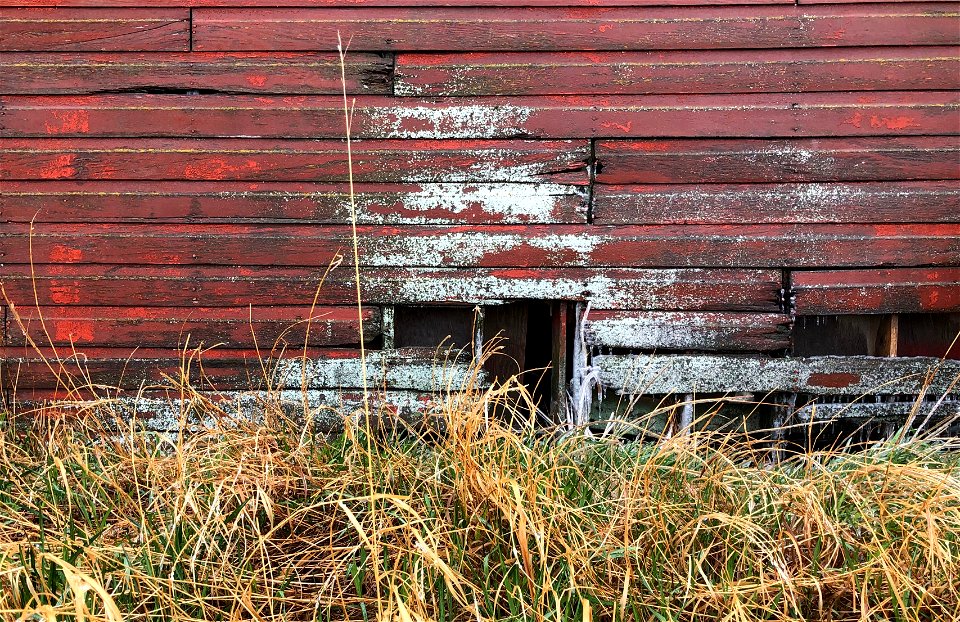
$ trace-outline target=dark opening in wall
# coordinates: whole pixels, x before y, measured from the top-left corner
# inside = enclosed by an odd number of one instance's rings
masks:
[[[804,316],[797,318],[794,330],[793,356],[854,355],[881,356],[923,356],[960,358],[960,344],[954,342],[960,330],[960,313],[941,314],[845,315],[819,316]]]
[[[472,346],[475,311],[473,307],[419,307],[397,306],[394,313],[394,338],[396,348],[413,347],[437,348],[442,345],[456,349],[466,348],[469,352]]]

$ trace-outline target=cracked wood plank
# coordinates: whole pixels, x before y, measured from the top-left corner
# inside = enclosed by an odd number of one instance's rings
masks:
[[[186,378],[198,389],[242,390],[271,389],[360,389],[364,383],[359,351],[351,349],[292,349],[284,353],[250,350],[205,349],[199,356],[193,351],[184,352],[168,348],[157,349],[85,348],[75,354],[61,352],[60,363],[52,350],[25,351],[23,347],[0,347],[0,385],[7,388],[18,387],[42,389],[96,385],[129,389],[177,386],[163,376],[178,380],[184,377],[180,370],[187,370]],[[401,351],[367,352],[367,385],[372,389],[405,389],[419,391],[454,390],[472,380],[483,381],[482,373],[471,369],[468,355],[457,361],[455,353],[436,361],[437,353],[432,349],[407,349]]]
[[[47,8],[19,7],[15,8],[0,8],[0,51],[48,52],[55,51],[86,51],[101,52],[112,51],[154,51],[185,52],[190,50],[190,10],[185,8],[118,8],[114,9],[94,8]]]
[[[960,100],[955,92],[946,91],[841,93],[609,96],[548,96],[456,98],[396,98],[371,95],[357,100],[351,129],[355,138],[447,139],[452,138],[596,138],[856,136],[960,135]],[[340,138],[343,134],[342,98],[327,96],[178,95],[128,94],[85,96],[0,96],[0,137],[105,136]]]
[[[893,182],[774,184],[702,184],[598,185],[593,192],[593,223],[598,224],[673,224],[830,223],[960,222],[960,186],[955,182],[937,181],[933,182]]]
[[[446,54],[399,54],[396,61],[395,93],[404,96],[463,96],[576,94],[617,95],[903,90],[948,90],[960,88],[960,48],[947,46],[933,47],[918,46],[899,48],[830,49],[790,50],[631,52],[480,53]]]
[[[134,144],[122,139],[76,140],[54,138],[42,140],[0,139],[0,180],[61,179],[102,180],[292,181],[346,181],[348,177],[346,145],[341,141],[281,141],[262,139],[232,139],[213,141],[198,139],[143,139]],[[590,148],[588,141],[419,141],[362,141],[355,143],[353,173],[355,181],[516,182],[546,182],[588,184]]]
[[[136,182],[26,181],[4,183],[0,191],[0,222],[208,222],[279,222],[350,224],[349,190],[343,184],[210,182]],[[549,182],[529,183],[478,183],[358,184],[354,187],[358,222],[366,224],[471,224],[586,223],[588,197],[584,187]],[[371,168],[369,175],[398,175],[398,170]],[[410,169],[410,176],[436,174],[436,169]]]
[[[737,139],[619,141],[599,141],[595,148],[600,168],[596,181],[608,184],[682,184],[915,180],[960,180],[960,149],[955,138],[945,136],[887,137],[878,138],[828,138],[783,140]]]
[[[387,268],[361,269],[361,289],[364,302],[386,304],[496,304],[511,300],[590,300],[599,307],[662,310],[725,310],[770,312],[778,310],[781,270],[699,269],[604,269],[582,268],[503,269]],[[324,280],[324,270],[268,267],[236,267],[102,266],[86,264],[7,265],[1,283],[10,300],[22,306],[32,305],[35,292],[42,305],[126,305],[132,298],[147,306],[184,306],[303,305],[317,297],[317,304],[350,304],[357,300],[353,270],[343,267],[334,269]]]
[[[341,94],[341,73],[338,55],[329,53],[134,53],[46,53],[0,54],[0,75],[4,75],[3,90],[5,94],[89,94],[117,92],[197,90],[206,93]],[[347,56],[345,62],[346,86],[350,94],[389,94],[392,89],[392,61],[383,55],[355,53]]]
[[[6,346],[21,346],[27,343],[25,335],[29,335],[33,343],[57,346],[96,347],[169,347],[173,345],[195,347],[253,348],[259,346],[270,352],[281,344],[294,349],[310,346],[346,345],[360,343],[360,317],[362,317],[364,339],[371,340],[380,334],[381,320],[378,307],[365,307],[359,314],[356,307],[338,306],[295,307],[194,308],[148,307],[77,307],[56,306],[52,307],[17,307],[17,319],[8,319]]]
[[[950,386],[960,374],[960,361],[944,361],[931,357],[899,358],[894,357],[832,356],[785,359],[700,354],[696,355],[599,355],[592,358],[592,366],[598,371],[601,384],[622,394],[725,393],[746,391],[762,393],[780,391],[829,395],[918,394],[930,376],[929,394],[941,395],[949,389],[956,395],[958,388]]]
[[[636,225],[628,226],[538,225],[389,226],[362,225],[357,228],[361,265],[389,267],[419,266],[428,267],[819,267],[960,266],[960,224],[843,225]],[[8,224],[0,235],[0,259],[6,264],[28,263],[31,254],[35,264],[89,264],[326,266],[340,256],[346,264],[353,260],[344,253],[353,244],[350,226],[249,225],[192,224],[188,225],[62,224],[39,226],[31,233],[29,224]]]
[[[652,49],[783,48],[889,45],[947,45],[959,42],[956,26],[957,5],[940,3],[908,5],[892,3],[861,6],[769,6],[765,7],[579,8],[431,8],[310,8],[286,9],[198,8],[193,10],[193,47],[197,50],[335,50],[339,34],[354,50],[411,51],[519,51]]]
[[[666,350],[737,351],[763,351],[784,350],[790,346],[790,316],[783,314],[762,314],[719,312],[645,312],[630,310],[591,309],[584,322],[585,339],[588,345],[605,347]]]
[[[877,313],[943,313],[960,312],[960,269],[952,268],[896,268],[884,270],[800,271],[791,273],[791,291],[794,297],[794,307],[798,315],[829,315]]]
[[[960,403],[955,399],[939,402],[935,401],[889,402],[861,401],[846,403],[813,403],[804,405],[791,414],[797,421],[804,422],[814,421],[819,422],[836,419],[896,419],[903,420],[913,415],[919,416],[921,421],[930,415],[937,420],[950,417],[960,417]]]

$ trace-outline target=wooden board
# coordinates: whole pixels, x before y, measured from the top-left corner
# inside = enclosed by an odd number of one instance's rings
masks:
[[[873,182],[851,183],[763,184],[664,184],[615,186],[600,185],[595,188],[593,196],[593,223],[598,224],[650,224],[835,223],[960,222],[960,185],[955,181],[934,182]]]
[[[361,226],[357,229],[361,265],[391,267],[413,266],[442,267],[815,267],[960,266],[960,224],[834,225],[804,225],[718,225],[594,226],[563,225]],[[351,229],[343,226],[255,225],[188,225],[61,224],[36,228],[31,238],[28,225],[10,224],[0,234],[0,260],[7,264],[28,263],[31,245],[34,264],[258,265],[323,267],[340,255],[345,263],[350,263]]]
[[[308,0],[188,0],[151,0],[150,5],[157,7],[180,7],[188,4],[193,7],[272,7],[289,6],[300,7],[307,5],[314,7],[374,6],[379,7],[490,6],[568,6],[571,0]],[[132,0],[0,0],[0,6],[86,6],[107,7],[142,6],[142,1]],[[602,0],[603,6],[671,6],[702,5],[705,0]],[[795,0],[709,0],[712,5],[793,4]],[[601,0],[586,0],[582,4],[597,6],[601,5]],[[936,1],[953,1],[951,0],[932,0]],[[930,0],[916,0],[926,2]]]
[[[802,406],[792,414],[796,421],[803,422],[811,421],[820,422],[837,419],[898,419],[902,421],[913,414],[923,420],[929,415],[937,420],[960,417],[960,403],[954,400],[939,402],[924,401],[920,402],[859,401],[848,403],[814,403]]]
[[[677,184],[913,180],[960,180],[960,146],[955,138],[943,136],[917,137],[833,138],[781,140],[731,139],[622,141],[599,141],[595,148],[600,167],[596,181],[611,184]]]
[[[439,139],[452,138],[581,138],[738,137],[960,135],[960,99],[954,91],[909,92],[705,95],[488,97],[478,98],[393,98],[370,95],[356,101],[352,125],[353,136],[364,138]],[[168,137],[211,136],[338,138],[344,136],[343,99],[331,96],[124,95],[85,96],[0,96],[0,135],[10,137],[77,136]]]
[[[591,346],[656,350],[741,351],[763,351],[784,350],[790,346],[790,317],[782,314],[662,312],[617,311],[592,308],[584,323],[586,343]]]
[[[199,50],[336,50],[338,33],[355,50],[405,51],[418,50],[517,51],[756,48],[787,48],[828,46],[927,45],[957,44],[956,4],[933,3],[906,6],[893,3],[860,6],[822,6],[805,8],[785,6],[755,7],[748,10],[737,7],[653,8],[501,8],[494,10],[479,8],[363,8],[233,9],[199,8],[193,10],[193,48]]]
[[[81,140],[56,139],[40,140],[0,139],[0,180],[70,179],[119,180],[278,181],[346,181],[348,177],[346,144],[340,141],[287,141],[243,139],[213,141],[193,139],[143,139],[133,144],[123,139]],[[584,141],[372,141],[357,143],[353,172],[355,181],[487,181],[522,182],[545,181],[587,184],[590,144]]]
[[[944,313],[960,311],[960,269],[950,268],[897,268],[884,270],[812,271],[799,271],[791,273],[791,291],[794,298],[793,304],[798,315],[827,315],[881,313],[911,313],[915,312]]]
[[[0,190],[0,222],[243,222],[350,223],[349,191],[345,184],[147,181],[141,182],[26,181],[22,182],[5,182]],[[389,224],[456,224],[585,223],[588,209],[587,190],[581,186],[543,182],[535,183],[479,183],[357,184],[354,189],[358,222]],[[371,169],[369,174],[398,175],[396,169]],[[418,174],[418,170],[409,170],[411,176]]]
[[[361,269],[361,288],[364,302],[388,304],[494,304],[511,300],[590,300],[599,307],[659,310],[725,310],[771,312],[779,309],[779,293],[782,286],[780,270],[698,269],[605,269],[585,268],[501,269],[395,268],[384,267]],[[196,307],[262,305],[307,305],[316,296],[320,304],[356,304],[356,293],[353,269],[337,267],[324,279],[325,270],[266,267],[229,267],[111,266],[76,264],[26,266],[7,264],[1,283],[9,299],[22,307],[33,305],[35,292],[42,305],[127,305],[132,299],[143,305],[163,307]]]
[[[396,63],[395,92],[407,96],[465,96],[587,94],[601,95],[850,91],[897,90],[947,90],[960,88],[960,50],[955,47],[920,47],[895,48],[819,48],[807,50],[788,50],[632,52],[478,53],[450,54],[399,54]]]
[[[311,311],[310,307],[207,308],[115,307],[58,307],[17,307],[17,318],[8,318],[6,345],[24,345],[26,333],[38,345],[68,346],[141,347],[206,347],[249,348],[260,347],[269,353],[278,343],[296,349],[308,346],[346,345],[359,343],[360,329],[357,308],[318,306]],[[371,340],[381,333],[380,311],[376,306],[362,309],[363,332],[366,339]]]
[[[53,351],[27,352],[23,347],[0,347],[0,385],[6,387],[54,388],[66,385],[68,375],[76,385],[98,384],[104,387],[136,388],[145,383],[149,386],[170,385],[163,377],[180,378],[182,369],[189,369],[189,380],[199,389],[252,390],[269,386],[275,389],[296,389],[304,386],[308,389],[342,388],[355,389],[365,386],[359,351],[351,349],[310,349],[304,362],[303,352],[286,351],[282,358],[269,361],[270,351],[212,349],[203,351],[198,360],[196,353],[165,349],[106,349],[86,348],[75,354],[64,348],[57,359]],[[370,388],[405,389],[427,391],[459,386],[472,377],[468,362],[450,360],[445,363],[435,361],[435,350],[410,350],[395,352],[370,352],[367,356],[367,384]]]
[[[712,355],[599,355],[592,358],[593,368],[597,370],[602,384],[621,393],[666,394],[752,392],[764,393],[777,391],[858,396],[878,394],[917,394],[930,370],[936,370],[929,388],[929,394],[943,394],[960,373],[960,361],[941,361],[935,358],[845,357],[832,356],[786,359]]]
[[[47,53],[0,54],[0,75],[4,76],[2,91],[7,94],[85,94],[119,92],[182,91],[194,90],[205,93],[341,94],[341,70],[338,55],[302,53],[136,53],[114,54],[90,53]],[[392,62],[382,54],[349,54],[344,65],[347,91],[353,94],[389,94],[392,89]]]
[[[118,8],[114,9],[92,8],[0,8],[0,51],[97,51],[188,51],[190,47],[190,10],[185,8]]]

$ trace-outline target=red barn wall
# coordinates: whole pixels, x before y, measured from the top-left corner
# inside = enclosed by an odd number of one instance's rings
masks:
[[[694,365],[653,392],[732,389],[843,393],[867,388],[873,373],[918,370],[929,361],[874,355],[943,355],[960,324],[959,5],[951,2],[608,0],[604,2],[409,0],[158,0],[146,7],[130,0],[0,1],[0,277],[8,303],[3,319],[2,384],[27,396],[50,397],[62,383],[41,359],[83,355],[92,383],[135,389],[181,367],[184,346],[220,344],[202,360],[212,387],[247,388],[277,338],[287,345],[280,358],[307,353],[313,368],[287,376],[314,389],[357,388],[358,338],[338,34],[350,46],[342,72],[351,110],[364,336],[400,372],[378,381],[409,396],[431,388],[430,352],[392,349],[398,307],[542,300],[553,303],[557,392],[586,365],[600,371],[601,382],[622,389],[625,350],[676,353],[655,360]],[[790,368],[756,381],[733,373],[767,361]],[[595,351],[574,353],[573,332]],[[854,356],[831,367],[826,353]]]

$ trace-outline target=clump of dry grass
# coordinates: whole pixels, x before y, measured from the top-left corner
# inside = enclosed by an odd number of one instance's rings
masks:
[[[431,425],[367,433],[366,417],[344,417],[347,432],[330,437],[270,410],[258,423],[231,418],[206,401],[211,426],[189,434],[163,435],[127,427],[120,432],[103,407],[77,416],[8,417],[0,437],[0,615],[7,620],[618,620],[950,620],[960,606],[960,490],[956,454],[948,447],[921,442],[876,445],[859,452],[798,455],[775,466],[766,465],[759,450],[712,432],[679,435],[658,445],[545,433],[526,418],[530,397],[515,383],[484,390],[469,386],[444,398]],[[490,412],[513,412],[513,428],[489,419]]]

